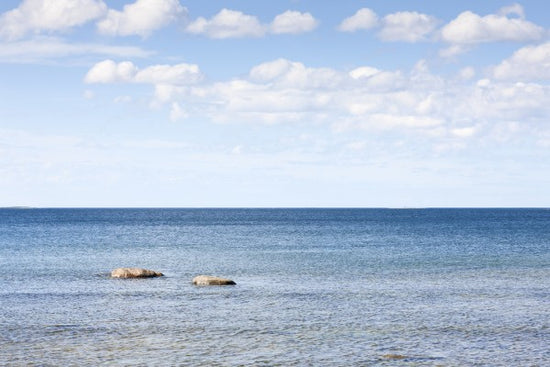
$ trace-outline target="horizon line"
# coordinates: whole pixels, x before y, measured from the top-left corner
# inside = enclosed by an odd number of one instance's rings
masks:
[[[386,206],[0,206],[0,210],[4,210],[8,209],[17,210],[46,209],[385,209],[389,210],[426,209],[550,209],[550,206],[404,206],[400,207]]]

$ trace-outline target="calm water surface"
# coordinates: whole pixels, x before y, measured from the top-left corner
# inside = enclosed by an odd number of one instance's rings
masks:
[[[0,211],[0,365],[111,365],[270,366],[317,365],[344,366],[550,366],[550,209],[437,209],[415,210],[355,209],[45,209],[15,210],[5,209]],[[123,266],[139,266],[164,272],[164,278],[137,280],[109,279],[110,269]],[[193,287],[190,280],[199,273],[231,277],[238,285],[230,287]],[[391,359],[387,355],[400,355],[402,359]]]

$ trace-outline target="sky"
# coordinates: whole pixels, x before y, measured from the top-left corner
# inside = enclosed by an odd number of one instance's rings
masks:
[[[550,3],[544,0],[505,1],[329,0],[226,1],[208,0],[10,0],[0,2],[0,206],[62,207],[550,207]]]

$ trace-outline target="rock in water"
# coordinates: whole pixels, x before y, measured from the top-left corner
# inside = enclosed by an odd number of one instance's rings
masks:
[[[159,277],[164,275],[162,273],[151,270],[140,268],[116,268],[111,273],[111,277],[116,278],[142,278]]]
[[[213,276],[211,276],[205,275],[201,275],[196,277],[193,279],[193,284],[196,285],[200,286],[221,285],[233,285],[237,284],[232,280]]]

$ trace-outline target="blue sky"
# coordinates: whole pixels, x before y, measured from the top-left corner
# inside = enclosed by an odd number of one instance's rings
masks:
[[[0,206],[83,207],[436,207],[550,206],[550,6],[544,1],[302,1],[54,0],[1,1],[0,6]]]

